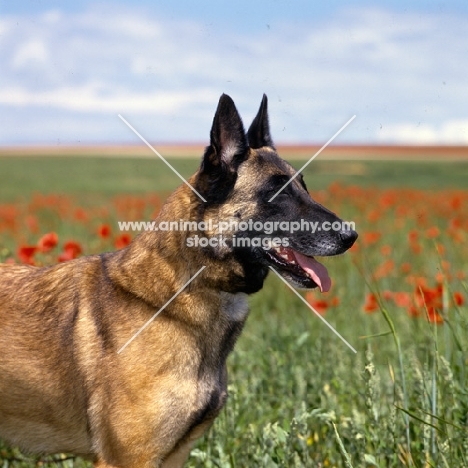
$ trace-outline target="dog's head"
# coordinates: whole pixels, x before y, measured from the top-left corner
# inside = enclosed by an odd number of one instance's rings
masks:
[[[208,248],[211,256],[225,261],[234,260],[243,267],[243,291],[254,292],[261,288],[270,266],[293,285],[300,288],[318,288],[327,292],[331,284],[326,268],[316,260],[314,256],[330,256],[343,253],[352,246],[358,234],[333,213],[313,200],[309,194],[302,176],[289,164],[278,156],[270,134],[267,109],[267,97],[264,96],[257,115],[246,133],[233,101],[228,95],[222,95],[212,124],[210,145],[206,149],[201,166],[195,177],[195,187],[207,201],[198,205],[198,219],[212,223],[205,233],[210,238],[219,237],[219,244],[213,243]]]

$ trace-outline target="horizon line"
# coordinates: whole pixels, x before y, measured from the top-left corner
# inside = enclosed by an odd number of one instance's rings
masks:
[[[347,160],[405,160],[422,161],[426,159],[432,161],[468,161],[468,145],[387,144],[345,144],[341,143],[328,146],[320,156],[320,161]],[[23,157],[72,157],[121,158],[149,159],[156,156],[142,143],[80,144],[61,144],[57,145],[45,144],[0,145],[0,158]],[[167,158],[188,159],[200,159],[203,155],[206,144],[200,143],[152,143],[157,150]],[[321,144],[287,144],[277,144],[276,148],[281,157],[288,160],[307,160],[320,148]]]

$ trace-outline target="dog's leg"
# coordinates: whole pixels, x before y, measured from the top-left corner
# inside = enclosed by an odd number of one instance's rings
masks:
[[[107,462],[100,458],[98,458],[98,459],[93,465],[94,468],[128,468],[128,465],[121,465],[117,466],[109,464]],[[153,468],[160,467],[162,466],[159,464],[155,465],[154,463],[149,464],[151,465],[145,464],[143,465],[139,463],[135,463],[137,464],[133,464],[130,466],[137,468],[145,468],[149,467]]]
[[[116,468],[115,466],[107,464],[106,462],[101,459],[98,459],[93,465],[94,468]]]
[[[213,422],[213,420],[207,420],[195,428],[190,432],[186,438],[184,438],[162,463],[161,468],[182,468],[184,465],[196,440],[200,438],[211,425]]]
[[[165,459],[162,464],[157,466],[161,468],[183,468],[184,465],[197,439],[199,439],[210,426],[213,422],[213,420],[208,420],[192,430],[189,435],[180,442],[177,446]],[[93,465],[94,468],[120,468],[110,464],[99,458]]]

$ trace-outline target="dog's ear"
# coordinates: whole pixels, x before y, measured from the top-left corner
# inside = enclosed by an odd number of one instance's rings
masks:
[[[264,94],[259,110],[250,127],[247,134],[249,143],[249,146],[253,149],[257,149],[266,146],[274,148],[274,144],[270,135],[269,123],[268,114],[268,100],[266,95]]]
[[[226,169],[237,170],[238,165],[246,158],[248,151],[248,145],[242,121],[233,101],[228,95],[223,94],[220,98],[213,122],[210,134],[210,145],[206,150],[204,160],[208,157],[210,162],[214,165],[221,165]]]
[[[239,165],[248,158],[249,148],[247,139],[242,121],[233,101],[228,95],[224,94],[220,98],[214,118],[210,134],[210,144],[206,149],[198,175],[197,180],[197,184],[201,192],[211,198],[209,192],[213,194],[217,191],[226,192],[231,190],[235,182]],[[215,196],[216,200],[220,196]],[[221,184],[223,187],[221,191]]]

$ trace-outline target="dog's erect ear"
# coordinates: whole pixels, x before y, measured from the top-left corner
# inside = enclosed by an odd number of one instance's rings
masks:
[[[210,147],[208,147],[205,156],[209,156],[211,164],[220,165],[233,170],[237,170],[238,165],[246,158],[248,151],[248,145],[242,121],[233,101],[228,95],[224,94],[220,98],[213,122],[210,134]]]
[[[224,93],[220,98],[213,122],[210,134],[210,145],[206,148],[197,179],[197,187],[208,201],[218,202],[231,191],[236,181],[238,166],[247,159],[249,152],[249,147],[241,118],[232,99]]]
[[[268,115],[268,109],[267,111],[268,101],[267,96],[264,94],[259,110],[250,127],[247,134],[248,137],[249,145],[252,149],[257,149],[262,147],[267,146],[274,148],[274,145],[270,133]]]

